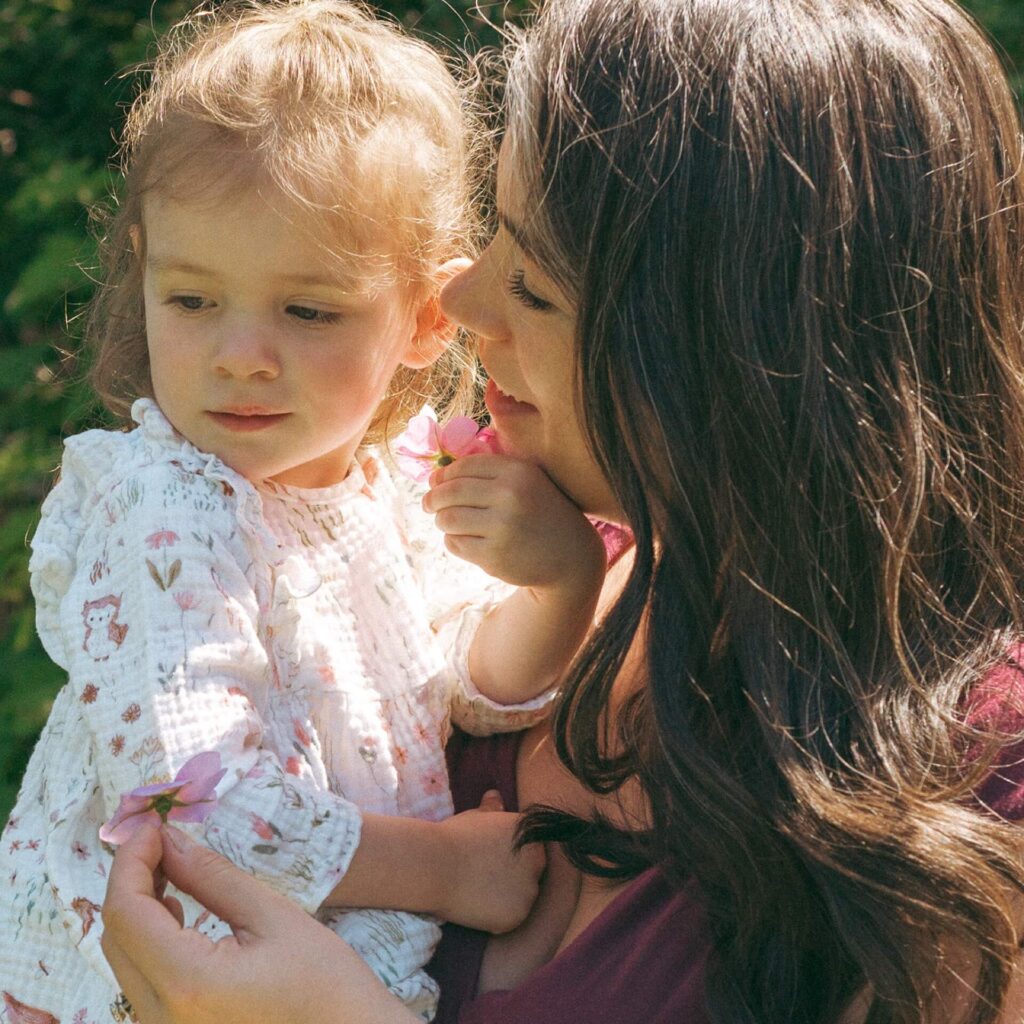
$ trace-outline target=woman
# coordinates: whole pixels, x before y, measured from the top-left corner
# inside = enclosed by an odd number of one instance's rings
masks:
[[[632,527],[636,547],[609,574],[602,617],[568,681],[552,734],[562,768],[542,736],[527,737],[516,760],[519,802],[557,807],[527,816],[526,837],[563,841],[533,915],[517,933],[492,940],[481,965],[463,947],[441,959],[446,1019],[475,1024],[510,1021],[869,1022],[1019,1022],[1024,1004],[1014,965],[1023,931],[1024,773],[1014,746],[1024,732],[1015,644],[1024,624],[1018,589],[1024,574],[1024,273],[1020,122],[996,56],[951,0],[551,0],[513,53],[498,182],[499,231],[479,262],[447,287],[447,312],[480,336],[494,422],[505,446],[538,463],[583,510]],[[163,840],[164,871],[239,928],[238,944],[210,950],[152,898],[160,840],[149,832],[120,852],[105,911],[106,952],[143,1021],[406,1021],[350,953],[286,904],[204,853]],[[483,754],[471,745],[452,779],[490,782],[475,777]]]

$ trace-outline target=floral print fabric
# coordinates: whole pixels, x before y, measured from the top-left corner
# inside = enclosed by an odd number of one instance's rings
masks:
[[[218,808],[201,824],[188,826],[199,839],[314,912],[345,871],[359,840],[360,810],[440,819],[452,813],[443,753],[450,718],[476,734],[522,728],[544,716],[550,694],[518,707],[499,707],[475,691],[465,669],[468,647],[480,617],[508,591],[478,570],[449,556],[410,485],[396,484],[378,457],[366,453],[340,485],[310,492],[266,483],[256,487],[176,434],[153,402],[141,399],[132,410],[139,427],[128,434],[94,430],[67,440],[60,482],[46,500],[30,563],[40,636],[50,654],[69,674],[32,758],[0,848],[0,987],[20,1004],[74,1024],[124,1019],[116,983],[100,951],[101,907],[111,855],[96,834],[124,791],[168,780],[197,752],[217,751],[228,771],[217,788]],[[432,981],[421,971],[438,936],[436,922],[387,910],[321,913],[409,1005],[429,1019],[436,998]],[[183,896],[187,922],[217,938],[227,927]]]

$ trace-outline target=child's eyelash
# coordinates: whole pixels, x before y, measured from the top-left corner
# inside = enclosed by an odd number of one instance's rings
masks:
[[[521,268],[511,273],[508,279],[508,288],[510,293],[525,306],[534,310],[543,311],[553,308],[553,304],[541,298],[529,290],[525,283],[525,273]]]
[[[168,304],[173,305],[185,312],[199,312],[203,310],[208,302],[201,296],[188,294],[172,295],[168,300]]]
[[[313,324],[321,324],[325,325],[337,323],[341,318],[341,313],[298,305],[290,305],[286,307],[286,312],[303,322]]]

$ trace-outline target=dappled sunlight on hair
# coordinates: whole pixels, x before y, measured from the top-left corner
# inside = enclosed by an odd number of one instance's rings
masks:
[[[151,393],[144,332],[141,278],[128,233],[143,222],[143,201],[148,192],[214,204],[242,190],[256,189],[351,272],[358,263],[369,287],[399,282],[418,295],[446,259],[472,253],[477,233],[471,204],[476,180],[471,107],[442,56],[356,5],[338,0],[236,2],[202,7],[173,30],[153,66],[150,83],[130,110],[121,143],[125,183],[122,198],[106,222],[102,250],[106,275],[87,319],[86,338],[98,352],[92,381],[111,409],[123,416],[134,397]],[[472,399],[473,365],[463,345],[456,344],[431,367],[418,371],[400,370],[367,440],[378,440],[429,401],[439,408],[464,408]]]

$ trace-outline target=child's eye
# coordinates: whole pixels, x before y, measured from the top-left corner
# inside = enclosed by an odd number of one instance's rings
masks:
[[[180,294],[171,296],[167,301],[169,305],[173,305],[186,312],[198,312],[213,304],[198,295]]]
[[[508,279],[508,290],[521,303],[528,308],[540,311],[546,311],[553,308],[553,304],[541,298],[528,289],[525,283],[525,273],[521,268],[511,274]]]
[[[286,307],[286,313],[303,322],[314,324],[334,324],[340,320],[341,314],[336,312],[300,305],[293,304]]]

